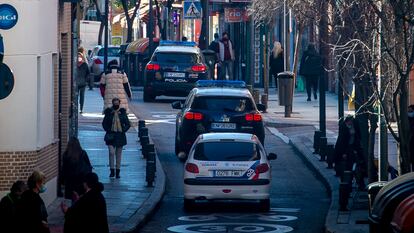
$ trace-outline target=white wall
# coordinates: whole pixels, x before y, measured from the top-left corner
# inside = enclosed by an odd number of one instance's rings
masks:
[[[1,30],[0,32],[4,38],[5,54],[4,62],[13,70],[15,81],[14,89],[9,97],[0,101],[0,142],[0,151],[27,151],[36,150],[53,143],[53,67],[52,54],[57,52],[58,38],[58,0],[0,0],[0,3],[9,3],[17,9],[19,16],[18,22],[15,27],[9,30]]]

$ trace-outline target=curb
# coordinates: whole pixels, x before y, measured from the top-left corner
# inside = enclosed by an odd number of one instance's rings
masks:
[[[151,217],[155,212],[159,204],[162,200],[165,192],[166,182],[165,173],[159,160],[156,154],[156,175],[155,186],[153,191],[149,197],[145,200],[131,218],[124,224],[122,233],[137,232]]]
[[[302,143],[299,139],[293,138],[289,138],[289,143],[293,148],[299,155],[299,156],[305,164],[316,176],[323,184],[327,190],[328,193],[331,200],[330,206],[327,213],[325,220],[324,233],[337,233],[334,229],[336,224],[338,209],[339,211],[339,184],[331,170],[327,169],[326,164],[319,161],[314,155],[312,151]],[[281,126],[284,123],[274,124],[270,122],[265,123],[266,126],[275,127],[275,125]],[[286,124],[290,126],[292,124]],[[302,124],[297,126],[303,126]]]

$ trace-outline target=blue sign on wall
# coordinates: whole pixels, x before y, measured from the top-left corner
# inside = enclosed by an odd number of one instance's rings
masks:
[[[9,4],[0,4],[0,29],[7,30],[13,28],[17,23],[18,19],[18,15],[17,11],[14,7]]]

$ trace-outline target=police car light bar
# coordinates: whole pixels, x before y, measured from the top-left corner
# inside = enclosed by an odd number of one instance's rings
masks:
[[[193,47],[197,46],[196,42],[187,41],[185,42],[179,41],[163,40],[161,42],[160,40],[159,46],[184,46]]]
[[[218,80],[200,80],[196,82],[196,87],[224,87],[241,88],[246,88],[246,83],[243,81],[236,81]]]

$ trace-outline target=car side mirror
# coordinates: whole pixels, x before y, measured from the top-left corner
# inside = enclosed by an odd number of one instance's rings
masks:
[[[265,112],[266,110],[266,106],[263,104],[257,104],[257,109],[261,112]]]
[[[173,109],[180,109],[181,110],[182,109],[182,105],[181,101],[176,101],[171,104]]]
[[[276,160],[277,159],[277,155],[274,153],[269,153],[268,156],[268,160]]]

